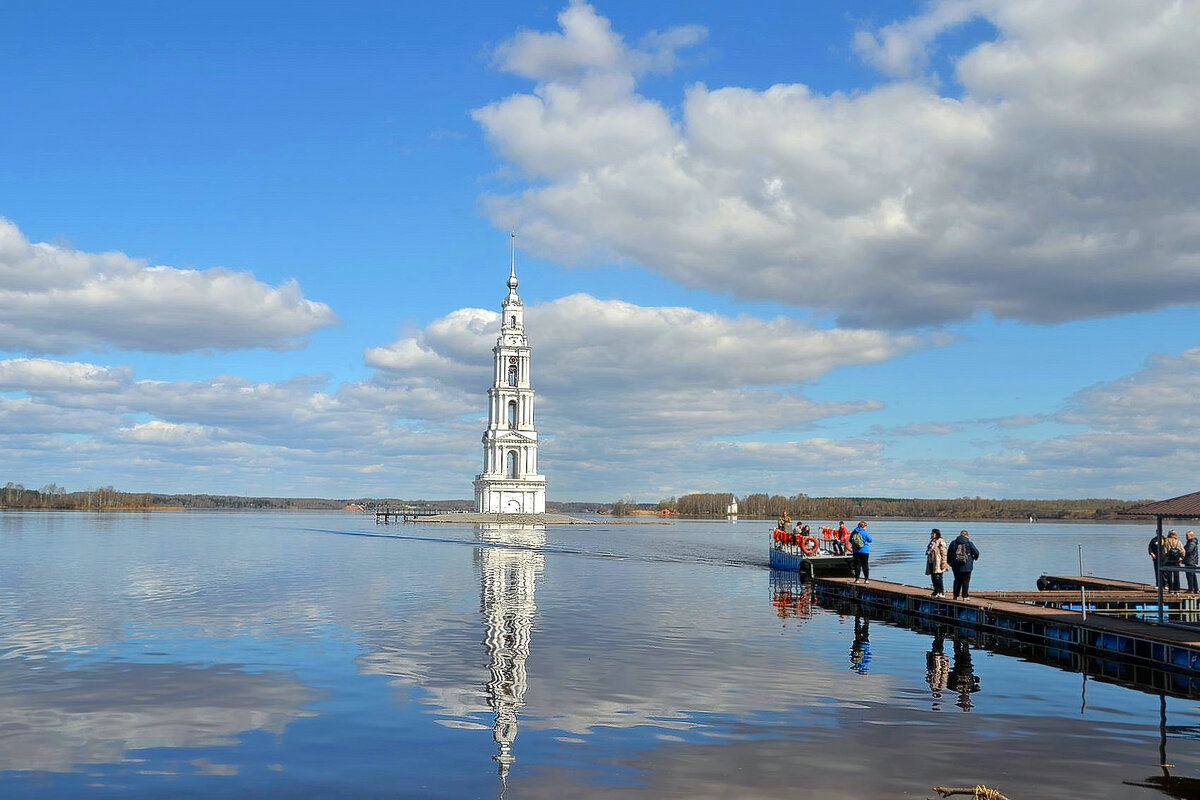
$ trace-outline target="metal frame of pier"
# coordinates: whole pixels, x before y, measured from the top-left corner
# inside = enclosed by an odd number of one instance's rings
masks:
[[[813,580],[818,600],[839,600],[857,602],[871,608],[886,610],[1004,635],[1010,638],[1053,647],[1086,656],[1097,656],[1118,661],[1145,664],[1169,671],[1188,674],[1191,681],[1200,677],[1200,629],[1159,625],[1144,621],[1093,615],[1086,618],[1078,611],[991,597],[980,593],[965,601],[931,597],[928,589],[880,581],[856,585],[850,578],[818,577]],[[1148,591],[1141,596],[1146,600],[1153,599],[1153,594]]]
[[[1130,516],[1156,516],[1156,524],[1158,551],[1161,555],[1163,548],[1163,519],[1184,520],[1200,519],[1200,492],[1196,492],[1123,510],[1120,514]],[[1162,562],[1156,560],[1156,583],[1158,587],[1158,596],[1161,610],[1163,598]],[[1158,616],[1160,624],[1169,625],[1162,613]]]
[[[374,511],[376,524],[392,524],[396,522],[406,523],[415,521],[420,518],[436,516],[444,512],[433,510],[425,510],[421,511],[413,510],[402,510],[383,509]]]

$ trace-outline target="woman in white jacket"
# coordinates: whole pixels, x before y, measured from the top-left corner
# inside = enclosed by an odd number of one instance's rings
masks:
[[[931,576],[933,589],[932,596],[937,597],[944,597],[943,575],[949,568],[947,557],[947,545],[938,528],[933,528],[931,533],[926,552],[926,574]]]

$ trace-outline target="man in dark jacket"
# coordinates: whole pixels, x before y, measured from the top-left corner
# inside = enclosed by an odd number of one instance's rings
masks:
[[[969,599],[969,585],[975,561],[981,557],[978,549],[969,539],[968,531],[962,530],[959,535],[948,547],[947,558],[953,574],[953,599]]]
[[[1159,548],[1160,542],[1159,533],[1156,533],[1151,539],[1148,544],[1148,553],[1152,561],[1155,577],[1154,582],[1155,586],[1162,585],[1167,588],[1166,583],[1167,579],[1166,574],[1161,570],[1161,566],[1159,558]]]
[[[1194,531],[1186,531],[1185,551],[1183,565],[1186,567],[1195,568],[1200,565],[1200,542],[1197,541]],[[1195,571],[1189,571],[1185,573],[1189,592],[1197,592],[1197,586],[1198,580]]]

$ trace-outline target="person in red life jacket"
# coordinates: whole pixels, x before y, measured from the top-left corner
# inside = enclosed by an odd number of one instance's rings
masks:
[[[845,555],[850,548],[849,538],[851,533],[843,521],[842,521],[834,535],[835,541],[834,549],[836,554]]]

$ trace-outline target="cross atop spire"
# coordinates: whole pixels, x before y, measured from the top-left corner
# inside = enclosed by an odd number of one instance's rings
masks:
[[[516,233],[514,229],[511,233],[511,262],[510,275],[507,284],[511,291],[515,291],[519,283],[515,273],[515,263]]]

